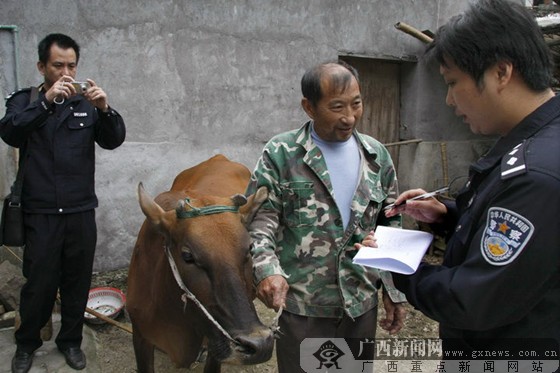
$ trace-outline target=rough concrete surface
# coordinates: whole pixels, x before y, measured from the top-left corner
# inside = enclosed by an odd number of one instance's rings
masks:
[[[465,8],[466,2],[459,0],[403,1],[360,0],[345,2],[336,1],[290,0],[266,1],[216,0],[112,1],[90,0],[1,0],[0,5],[0,95],[5,96],[16,88],[39,84],[43,80],[36,67],[38,42],[49,32],[63,32],[75,38],[82,47],[77,79],[93,78],[108,94],[110,105],[123,115],[128,131],[125,144],[112,152],[97,148],[96,188],[100,202],[97,214],[99,241],[95,264],[97,272],[127,266],[142,217],[135,196],[137,183],[142,181],[153,196],[167,189],[177,173],[219,153],[253,168],[265,142],[277,133],[298,127],[306,118],[300,107],[300,79],[305,69],[317,63],[343,56],[385,60],[400,66],[402,139],[421,138],[425,141],[440,141],[442,134],[457,141],[473,138],[465,126],[452,126],[457,120],[443,102],[443,84],[437,70],[420,63],[411,68],[400,63],[418,59],[424,49],[422,42],[394,28],[396,22],[405,22],[421,30],[435,30],[450,17]],[[0,199],[6,194],[15,174],[15,151],[0,142]],[[413,164],[415,159],[405,159],[398,164]]]

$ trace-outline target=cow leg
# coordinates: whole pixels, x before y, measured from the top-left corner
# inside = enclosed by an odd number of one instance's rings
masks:
[[[207,358],[203,373],[220,373],[221,371],[221,363],[215,359],[209,354]]]
[[[154,373],[154,345],[150,343],[136,330],[134,330],[133,335],[133,343],[138,373]]]

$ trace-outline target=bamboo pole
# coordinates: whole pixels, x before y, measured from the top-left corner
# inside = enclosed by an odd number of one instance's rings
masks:
[[[434,40],[432,38],[413,27],[403,22],[399,22],[395,24],[396,28],[410,35],[411,35],[425,43],[430,43]]]
[[[86,307],[86,312],[104,321],[128,332],[132,334],[133,332],[132,327],[130,324],[126,323],[122,323],[109,317],[98,312],[88,307]]]
[[[413,139],[409,140],[405,140],[396,142],[389,143],[385,143],[384,146],[387,147],[398,146],[412,144],[419,143],[423,141],[422,139]]]
[[[447,150],[447,146],[446,142],[442,142],[440,143],[440,147],[442,166],[442,171],[443,183],[444,185],[448,185],[449,181],[448,170],[448,161]]]

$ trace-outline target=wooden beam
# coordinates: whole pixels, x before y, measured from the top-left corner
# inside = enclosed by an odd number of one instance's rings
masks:
[[[434,40],[429,36],[427,35],[415,28],[403,22],[399,22],[395,24],[395,27],[399,30],[411,35],[425,43],[430,43]]]

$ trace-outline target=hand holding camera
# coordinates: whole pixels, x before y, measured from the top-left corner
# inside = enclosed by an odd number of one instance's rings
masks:
[[[58,81],[54,83],[46,94],[47,98],[51,97],[53,102],[57,104],[62,104],[66,98],[68,98],[77,94],[81,94],[85,95],[87,91],[92,85],[89,81],[82,82],[74,81],[72,77],[68,76],[62,76]]]
[[[87,83],[91,86],[87,90],[87,91],[84,95],[87,100],[93,105],[103,112],[108,112],[109,108],[107,100],[107,95],[104,90],[100,87],[91,79],[87,79]]]
[[[90,103],[99,109],[104,112],[108,111],[107,95],[93,80],[89,79],[86,81],[75,81],[71,76],[64,76],[57,80],[46,93],[47,99],[51,100],[57,104],[62,104],[66,98],[79,94],[83,95]]]

